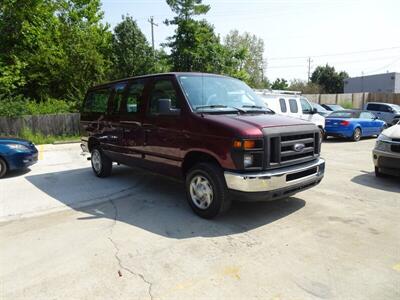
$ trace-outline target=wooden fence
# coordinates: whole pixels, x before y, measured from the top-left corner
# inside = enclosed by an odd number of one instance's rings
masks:
[[[391,103],[400,105],[400,94],[398,93],[351,93],[349,94],[305,94],[304,96],[308,98],[310,101],[322,104],[339,104],[343,105],[347,104],[351,104],[353,108],[362,108],[366,102],[376,102]]]
[[[13,136],[18,136],[25,127],[35,133],[40,133],[46,135],[79,135],[80,131],[80,113],[67,113],[65,114],[34,115],[23,116],[16,118],[0,117],[0,135]]]

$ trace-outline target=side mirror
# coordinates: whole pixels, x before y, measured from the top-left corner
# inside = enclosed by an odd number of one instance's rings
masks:
[[[312,111],[311,109],[310,114],[317,114],[318,112],[316,108],[312,108]]]
[[[158,112],[159,114],[170,115],[178,114],[180,113],[180,109],[175,109],[171,108],[171,99],[159,99],[158,102]]]

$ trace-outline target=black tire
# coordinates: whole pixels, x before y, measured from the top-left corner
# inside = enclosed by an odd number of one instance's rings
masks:
[[[198,163],[187,172],[185,180],[185,184],[187,199],[188,202],[193,211],[199,216],[206,219],[211,219],[229,210],[232,201],[227,188],[226,185],[223,173],[220,167],[211,163]],[[199,203],[192,196],[193,191],[191,191],[191,183],[195,184],[195,180],[199,178],[206,179],[206,183],[210,185],[213,195],[212,200],[208,207],[201,208]]]
[[[358,127],[356,128],[355,128],[352,136],[352,140],[355,142],[356,142],[360,141],[362,133],[361,129]]]
[[[384,177],[384,174],[380,172],[378,167],[375,167],[375,176],[381,178],[379,177]]]
[[[326,137],[325,130],[323,128],[319,128],[320,132],[320,135],[321,141],[326,139],[326,138],[325,135]]]
[[[8,167],[5,161],[1,158],[0,159],[0,178],[4,177],[8,170]]]
[[[106,177],[110,176],[112,171],[112,162],[103,152],[99,147],[94,147],[91,153],[91,163],[93,171],[97,177],[103,178]]]

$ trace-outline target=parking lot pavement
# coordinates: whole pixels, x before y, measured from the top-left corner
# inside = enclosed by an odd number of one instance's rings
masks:
[[[375,139],[368,139],[357,143],[334,140],[323,143],[323,156],[327,161],[326,176],[320,185],[286,200],[267,203],[235,203],[226,216],[210,221],[200,219],[193,214],[186,203],[182,184],[164,177],[116,165],[111,178],[99,179],[93,175],[88,161],[79,155],[79,145],[44,146],[40,161],[30,172],[13,174],[0,182],[0,261],[1,292],[3,299],[321,299],[400,299],[400,180],[392,178],[374,178],[371,154]]]

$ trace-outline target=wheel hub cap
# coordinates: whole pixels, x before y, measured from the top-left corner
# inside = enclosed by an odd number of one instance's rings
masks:
[[[96,150],[92,153],[92,157],[91,158],[93,167],[97,173],[101,171],[101,162],[100,153]]]
[[[211,204],[213,200],[213,190],[211,185],[208,179],[200,175],[197,175],[192,178],[190,185],[190,192],[191,198],[193,202],[196,206],[197,207],[204,210],[208,208]]]

